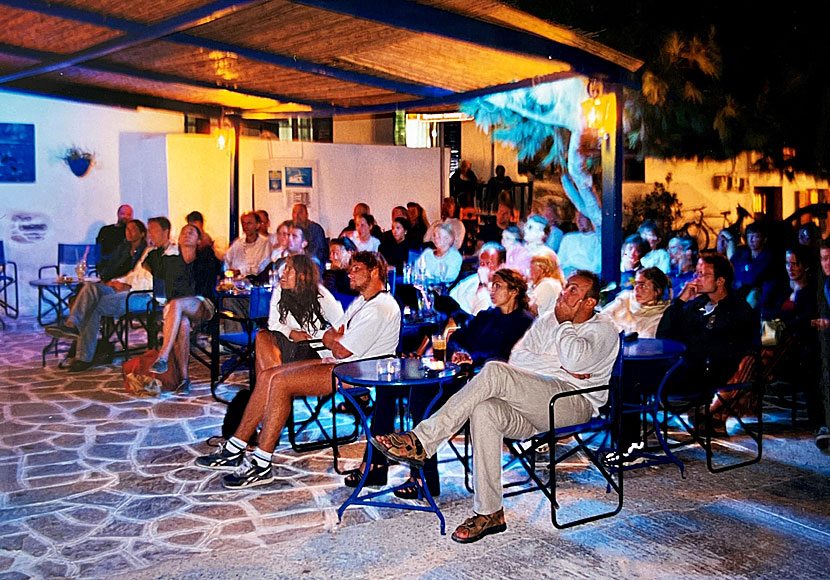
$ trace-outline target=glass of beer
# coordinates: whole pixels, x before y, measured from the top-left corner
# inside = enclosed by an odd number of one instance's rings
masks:
[[[432,335],[433,358],[437,361],[445,362],[446,356],[446,339],[442,334]]]

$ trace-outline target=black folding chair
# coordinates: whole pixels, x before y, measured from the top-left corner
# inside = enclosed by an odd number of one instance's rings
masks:
[[[608,402],[600,410],[600,414],[584,423],[565,427],[538,434],[525,441],[506,440],[508,447],[513,455],[511,462],[517,461],[527,473],[529,479],[506,484],[504,496],[508,497],[538,490],[542,491],[551,504],[551,521],[556,528],[563,529],[615,515],[621,511],[623,503],[623,483],[622,454],[619,446],[621,418],[622,336],[609,385],[562,392],[553,396],[549,404],[549,419],[551,425],[555,425],[556,402],[565,398],[603,391],[608,391]],[[593,509],[593,502],[599,502],[598,497],[592,497],[591,508],[586,510],[579,506],[580,502],[574,502],[572,511],[589,511],[588,514],[562,522],[560,511],[561,506],[557,496],[557,466],[561,470],[562,464],[579,453],[583,454],[601,477],[608,494],[612,496],[608,509],[598,511]],[[550,460],[548,475],[536,464],[540,446],[545,444],[549,446]],[[581,486],[587,485],[583,472],[579,477]],[[562,453],[557,451],[567,443],[567,447]]]
[[[17,318],[19,314],[18,273],[16,262],[7,260],[5,256],[4,241],[0,239],[0,307],[6,316],[13,319]],[[13,290],[14,300],[12,304],[9,299],[10,290]],[[5,322],[0,317],[0,327],[5,328]]]
[[[699,444],[705,451],[707,469],[712,473],[718,473],[760,462],[762,455],[763,425],[762,405],[767,373],[756,370],[749,376],[741,377],[740,381],[717,385],[702,385],[698,391],[693,393],[672,394],[670,381],[662,382],[656,396],[664,411],[663,426],[665,431],[672,418],[689,434],[691,440],[674,443],[670,447],[680,447],[693,444]],[[711,406],[714,401],[718,401],[720,406],[719,415],[734,417],[750,441],[749,458],[743,460],[733,457],[738,453],[732,445],[717,454],[714,442],[729,436],[714,433]],[[755,422],[749,421],[743,412],[748,408],[754,410]],[[752,360],[751,364],[760,368],[757,352],[746,356]]]

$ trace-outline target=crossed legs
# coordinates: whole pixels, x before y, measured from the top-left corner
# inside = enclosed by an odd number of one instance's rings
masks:
[[[163,343],[154,367],[164,360],[164,364],[155,372],[166,372],[168,358],[171,352],[175,348],[180,367],[180,376],[184,379],[188,379],[188,367],[190,343],[190,335],[192,322],[200,322],[207,319],[211,314],[203,299],[194,296],[171,300],[165,307],[163,315]]]

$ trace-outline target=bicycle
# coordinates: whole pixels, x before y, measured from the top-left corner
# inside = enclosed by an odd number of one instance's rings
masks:
[[[697,219],[685,223],[679,228],[673,232],[674,236],[686,235],[697,241],[699,250],[701,251],[709,248],[710,239],[715,240],[717,236],[717,232],[707,223],[704,214],[705,206],[694,208],[685,211],[698,213]],[[731,212],[724,212],[723,218],[726,222],[728,216]]]

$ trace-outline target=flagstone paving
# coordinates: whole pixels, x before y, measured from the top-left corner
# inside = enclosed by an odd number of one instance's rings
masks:
[[[816,451],[808,434],[776,426],[765,439],[765,459],[759,464],[717,476],[707,474],[700,452],[686,451],[687,479],[673,466],[641,470],[626,478],[626,506],[618,517],[563,533],[552,530],[547,502],[537,493],[506,501],[510,529],[496,540],[462,547],[439,535],[436,516],[372,508],[349,509],[338,525],[336,510],[350,493],[333,469],[330,450],[297,455],[283,439],[275,453],[276,484],[232,492],[221,488],[221,474],[196,468],[192,459],[210,450],[207,438],[218,435],[226,407],[211,398],[206,368],[192,363],[193,394],[186,397],[133,398],[124,392],[119,363],[69,376],[52,357],[42,369],[39,351],[48,340],[32,320],[23,318],[0,333],[0,578],[160,578],[433,577],[437,578],[526,577],[529,569],[538,577],[647,577],[765,577],[817,578],[827,571],[830,542],[830,460]],[[449,531],[470,513],[470,503],[458,462],[443,464],[441,508],[448,516]],[[362,446],[344,448],[344,467],[356,466]],[[508,547],[512,548],[517,563],[510,564]],[[395,477],[404,477],[403,467],[395,467]],[[247,378],[241,373],[233,379],[237,385]],[[395,538],[404,529],[409,542]],[[539,570],[557,570],[550,576]]]

